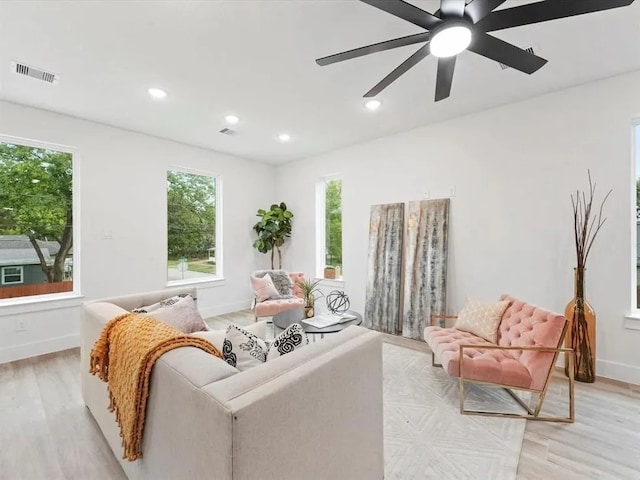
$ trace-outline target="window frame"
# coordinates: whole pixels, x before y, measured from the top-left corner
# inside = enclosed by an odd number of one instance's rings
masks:
[[[632,118],[631,127],[631,147],[632,177],[631,200],[632,204],[631,241],[631,260],[635,268],[632,269],[631,288],[631,306],[630,310],[631,314],[627,318],[636,318],[639,322],[637,329],[640,329],[640,307],[637,301],[637,290],[639,286],[637,276],[638,264],[638,255],[639,253],[637,244],[638,238],[637,231],[640,220],[637,213],[636,183],[640,176],[640,170],[638,167],[638,161],[640,154],[636,146],[640,143],[640,117]]]
[[[223,217],[223,182],[222,175],[206,170],[197,169],[176,165],[171,165],[166,168],[165,175],[165,182],[169,172],[174,172],[215,178],[215,188],[216,242],[216,249],[215,254],[216,264],[216,274],[203,278],[199,278],[179,280],[173,280],[165,279],[167,286],[174,286],[196,284],[209,283],[222,285],[225,279],[224,274]],[[166,214],[165,221],[165,269],[168,268],[168,214]],[[165,183],[164,196],[165,194],[165,214],[168,206],[168,190]]]
[[[19,285],[24,283],[24,266],[4,266],[0,268],[0,285]],[[7,274],[6,273],[6,269],[18,269],[19,271],[20,280],[16,282],[7,282],[6,279]],[[9,274],[10,276],[14,276],[17,274]]]
[[[342,174],[336,173],[320,177],[316,183],[316,237],[315,268],[316,278],[321,279],[325,282],[330,282],[341,283],[344,281],[342,271],[340,276],[335,279],[328,279],[324,278],[324,269],[326,265],[326,187],[328,182],[338,180],[344,185],[344,180]],[[345,199],[341,195],[341,203]],[[342,212],[344,215],[344,208]]]
[[[73,241],[72,245],[73,251],[73,288],[70,292],[53,293],[0,299],[0,307],[15,305],[38,303],[72,299],[78,299],[82,297],[81,288],[81,241],[80,224],[81,213],[80,196],[81,174],[81,155],[77,147],[47,141],[39,140],[0,133],[0,143],[7,143],[36,148],[46,149],[71,154],[72,158],[72,199],[73,221]]]

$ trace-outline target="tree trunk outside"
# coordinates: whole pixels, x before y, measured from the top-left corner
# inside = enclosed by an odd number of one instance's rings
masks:
[[[67,219],[65,229],[62,237],[60,241],[60,248],[55,258],[53,269],[53,282],[60,282],[64,280],[64,268],[65,260],[72,245],[73,238],[72,217],[72,210],[67,210]]]
[[[47,280],[47,283],[52,283],[54,280],[53,274],[51,270],[51,267],[47,265],[43,254],[39,244],[38,244],[36,239],[33,234],[29,234],[28,237],[30,241],[36,252],[39,259],[41,268]]]

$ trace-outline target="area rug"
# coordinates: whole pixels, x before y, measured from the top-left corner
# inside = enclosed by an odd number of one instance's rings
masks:
[[[385,480],[395,479],[480,480],[511,480],[515,479],[526,424],[525,420],[463,415],[459,414],[458,380],[448,376],[441,368],[432,366],[429,354],[385,343],[383,347],[384,363],[384,402]],[[511,397],[502,390],[484,386],[472,385],[466,388],[469,407],[474,409],[497,410],[521,412]]]

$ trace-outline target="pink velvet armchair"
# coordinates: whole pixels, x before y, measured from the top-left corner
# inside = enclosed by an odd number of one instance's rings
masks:
[[[431,325],[425,328],[424,337],[432,352],[432,364],[443,368],[450,375],[459,378],[460,390],[460,412],[464,414],[510,417],[561,422],[574,422],[574,383],[573,372],[574,350],[561,347],[568,325],[566,317],[539,308],[503,294],[499,300],[507,300],[509,305],[503,314],[499,325],[497,345],[468,332],[434,325],[436,320],[446,321],[458,317],[445,315],[433,315]],[[525,415],[467,410],[464,405],[465,397],[464,388],[465,382],[495,385],[503,388],[527,411]],[[550,417],[541,415],[541,409],[558,356],[562,352],[568,355],[569,361],[569,417]],[[537,395],[537,404],[531,408],[514,393],[512,389],[527,391]]]
[[[296,282],[304,280],[304,274],[300,272],[287,272],[283,270],[261,270],[253,273],[253,276],[261,277],[268,273],[274,281],[274,285],[280,294],[278,297],[265,300],[260,302],[254,297],[252,308],[256,322],[259,317],[273,316],[283,311],[304,307],[304,302],[302,292]]]

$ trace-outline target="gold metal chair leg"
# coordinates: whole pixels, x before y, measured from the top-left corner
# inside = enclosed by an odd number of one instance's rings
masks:
[[[543,401],[545,397],[546,389],[539,393],[539,397],[534,411],[510,389],[496,385],[482,382],[468,381],[471,383],[476,383],[496,387],[504,388],[520,406],[526,410],[528,414],[507,413],[465,409],[464,402],[465,391],[464,387],[465,381],[463,378],[459,378],[460,413],[464,415],[474,415],[507,418],[512,418],[539,421],[544,421],[566,423],[573,423],[575,419],[574,414],[574,383],[572,378],[570,378],[569,389],[569,417],[561,417],[541,416],[540,412]],[[530,390],[522,389],[534,393]]]
[[[432,366],[437,367],[442,367],[442,364],[436,363],[435,358],[434,352],[433,354],[432,352],[431,357],[432,361],[431,359]]]
[[[505,387],[502,388],[521,406],[521,407],[527,411],[529,415],[537,415],[538,411],[536,409],[536,412],[532,411],[530,407],[518,396],[510,389]]]

